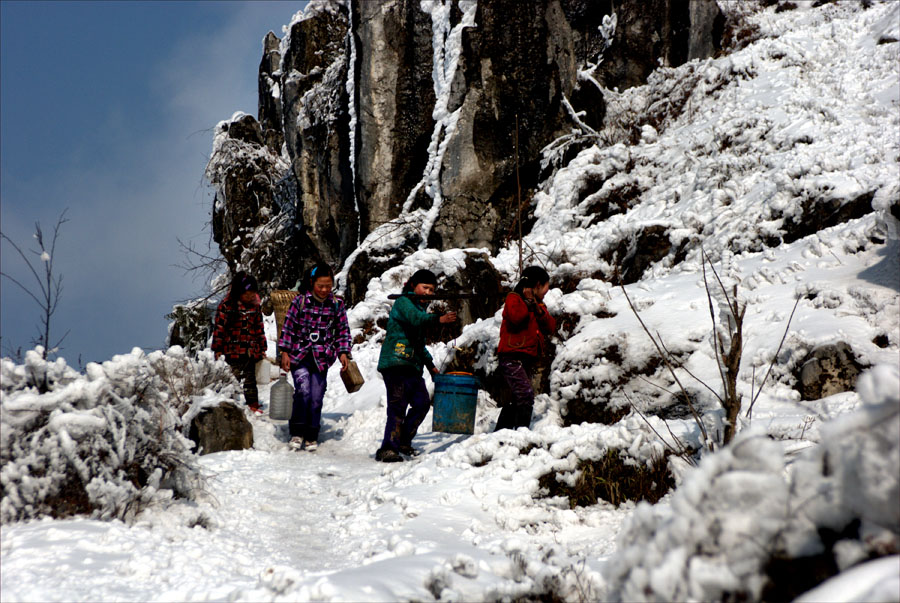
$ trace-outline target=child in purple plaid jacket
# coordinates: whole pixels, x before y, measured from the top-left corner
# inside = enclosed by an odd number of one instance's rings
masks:
[[[289,423],[292,448],[312,451],[316,449],[320,427],[327,371],[336,359],[340,360],[342,372],[347,369],[351,346],[350,331],[344,301],[332,293],[334,278],[333,270],[327,264],[316,264],[303,281],[304,289],[293,301],[285,317],[283,328],[278,344],[281,350],[281,368],[292,373],[294,384],[293,410]]]

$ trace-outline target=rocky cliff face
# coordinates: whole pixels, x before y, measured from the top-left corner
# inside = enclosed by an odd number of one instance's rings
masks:
[[[263,277],[274,287],[293,283],[301,266],[320,258],[346,270],[343,286],[353,302],[371,275],[399,262],[401,255],[425,246],[440,249],[478,247],[494,251],[509,241],[518,229],[517,210],[521,209],[527,231],[533,191],[552,168],[547,149],[556,140],[601,128],[605,114],[604,91],[638,85],[659,65],[673,66],[717,51],[721,17],[714,0],[441,0],[314,1],[302,16],[294,19],[282,40],[268,33],[259,72],[259,120],[244,115],[221,126],[214,157],[219,168],[215,237],[231,267],[248,267],[248,246],[276,239],[303,257],[281,265]],[[264,161],[240,162],[222,151],[233,136]],[[280,227],[268,227],[269,237],[233,236],[238,232],[257,234],[277,217]],[[262,205],[273,209],[260,215]]]

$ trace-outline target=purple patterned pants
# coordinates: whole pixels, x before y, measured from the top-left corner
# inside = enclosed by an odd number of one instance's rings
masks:
[[[503,429],[515,429],[519,427],[530,427],[534,398],[534,393],[531,380],[531,375],[533,368],[533,363],[526,359],[504,355],[499,356],[499,369],[506,381],[512,394],[512,400],[503,407],[499,416],[495,431]]]
[[[300,364],[290,368],[294,384],[293,406],[289,426],[290,435],[302,437],[305,441],[317,441],[320,428],[321,417],[324,395],[326,387],[326,372],[317,372],[314,361],[310,358],[305,358]]]

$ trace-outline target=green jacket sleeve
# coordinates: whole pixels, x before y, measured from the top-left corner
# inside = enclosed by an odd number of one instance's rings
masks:
[[[439,322],[439,315],[427,312],[421,309],[410,299],[402,296],[395,304],[398,320],[406,323],[414,328],[419,328]],[[429,370],[434,367],[433,358],[425,346],[421,344],[422,359],[424,360],[424,364]]]
[[[435,323],[439,320],[439,316],[436,314],[429,313],[419,308],[412,300],[407,297],[400,297],[395,303],[396,318],[400,321],[408,324],[413,327],[420,327]]]

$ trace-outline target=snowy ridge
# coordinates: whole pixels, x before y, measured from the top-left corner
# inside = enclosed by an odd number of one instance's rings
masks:
[[[562,269],[578,266],[579,273],[613,275],[610,260],[604,260],[620,241],[647,225],[665,224],[673,246],[701,240],[716,256],[724,251],[742,252],[762,249],[765,239],[784,237],[785,221],[797,217],[804,200],[849,200],[871,192],[873,207],[880,208],[900,194],[896,166],[900,150],[897,137],[884,135],[900,129],[900,88],[894,44],[876,45],[888,20],[900,18],[899,7],[891,2],[868,11],[852,11],[846,3],[816,11],[799,11],[771,26],[771,36],[729,56],[656,71],[647,86],[627,90],[611,107],[606,134],[615,139],[622,121],[657,119],[657,125],[645,124],[644,137],[635,145],[620,143],[607,148],[590,147],[559,172],[536,197],[538,223],[526,239],[537,256]],[[628,193],[639,195],[632,206],[595,223],[594,214]],[[668,257],[644,276],[661,276],[672,268]],[[686,266],[697,269],[699,250],[688,245]],[[510,246],[497,259],[506,265],[518,251]],[[596,192],[581,196],[593,182],[603,183]]]

